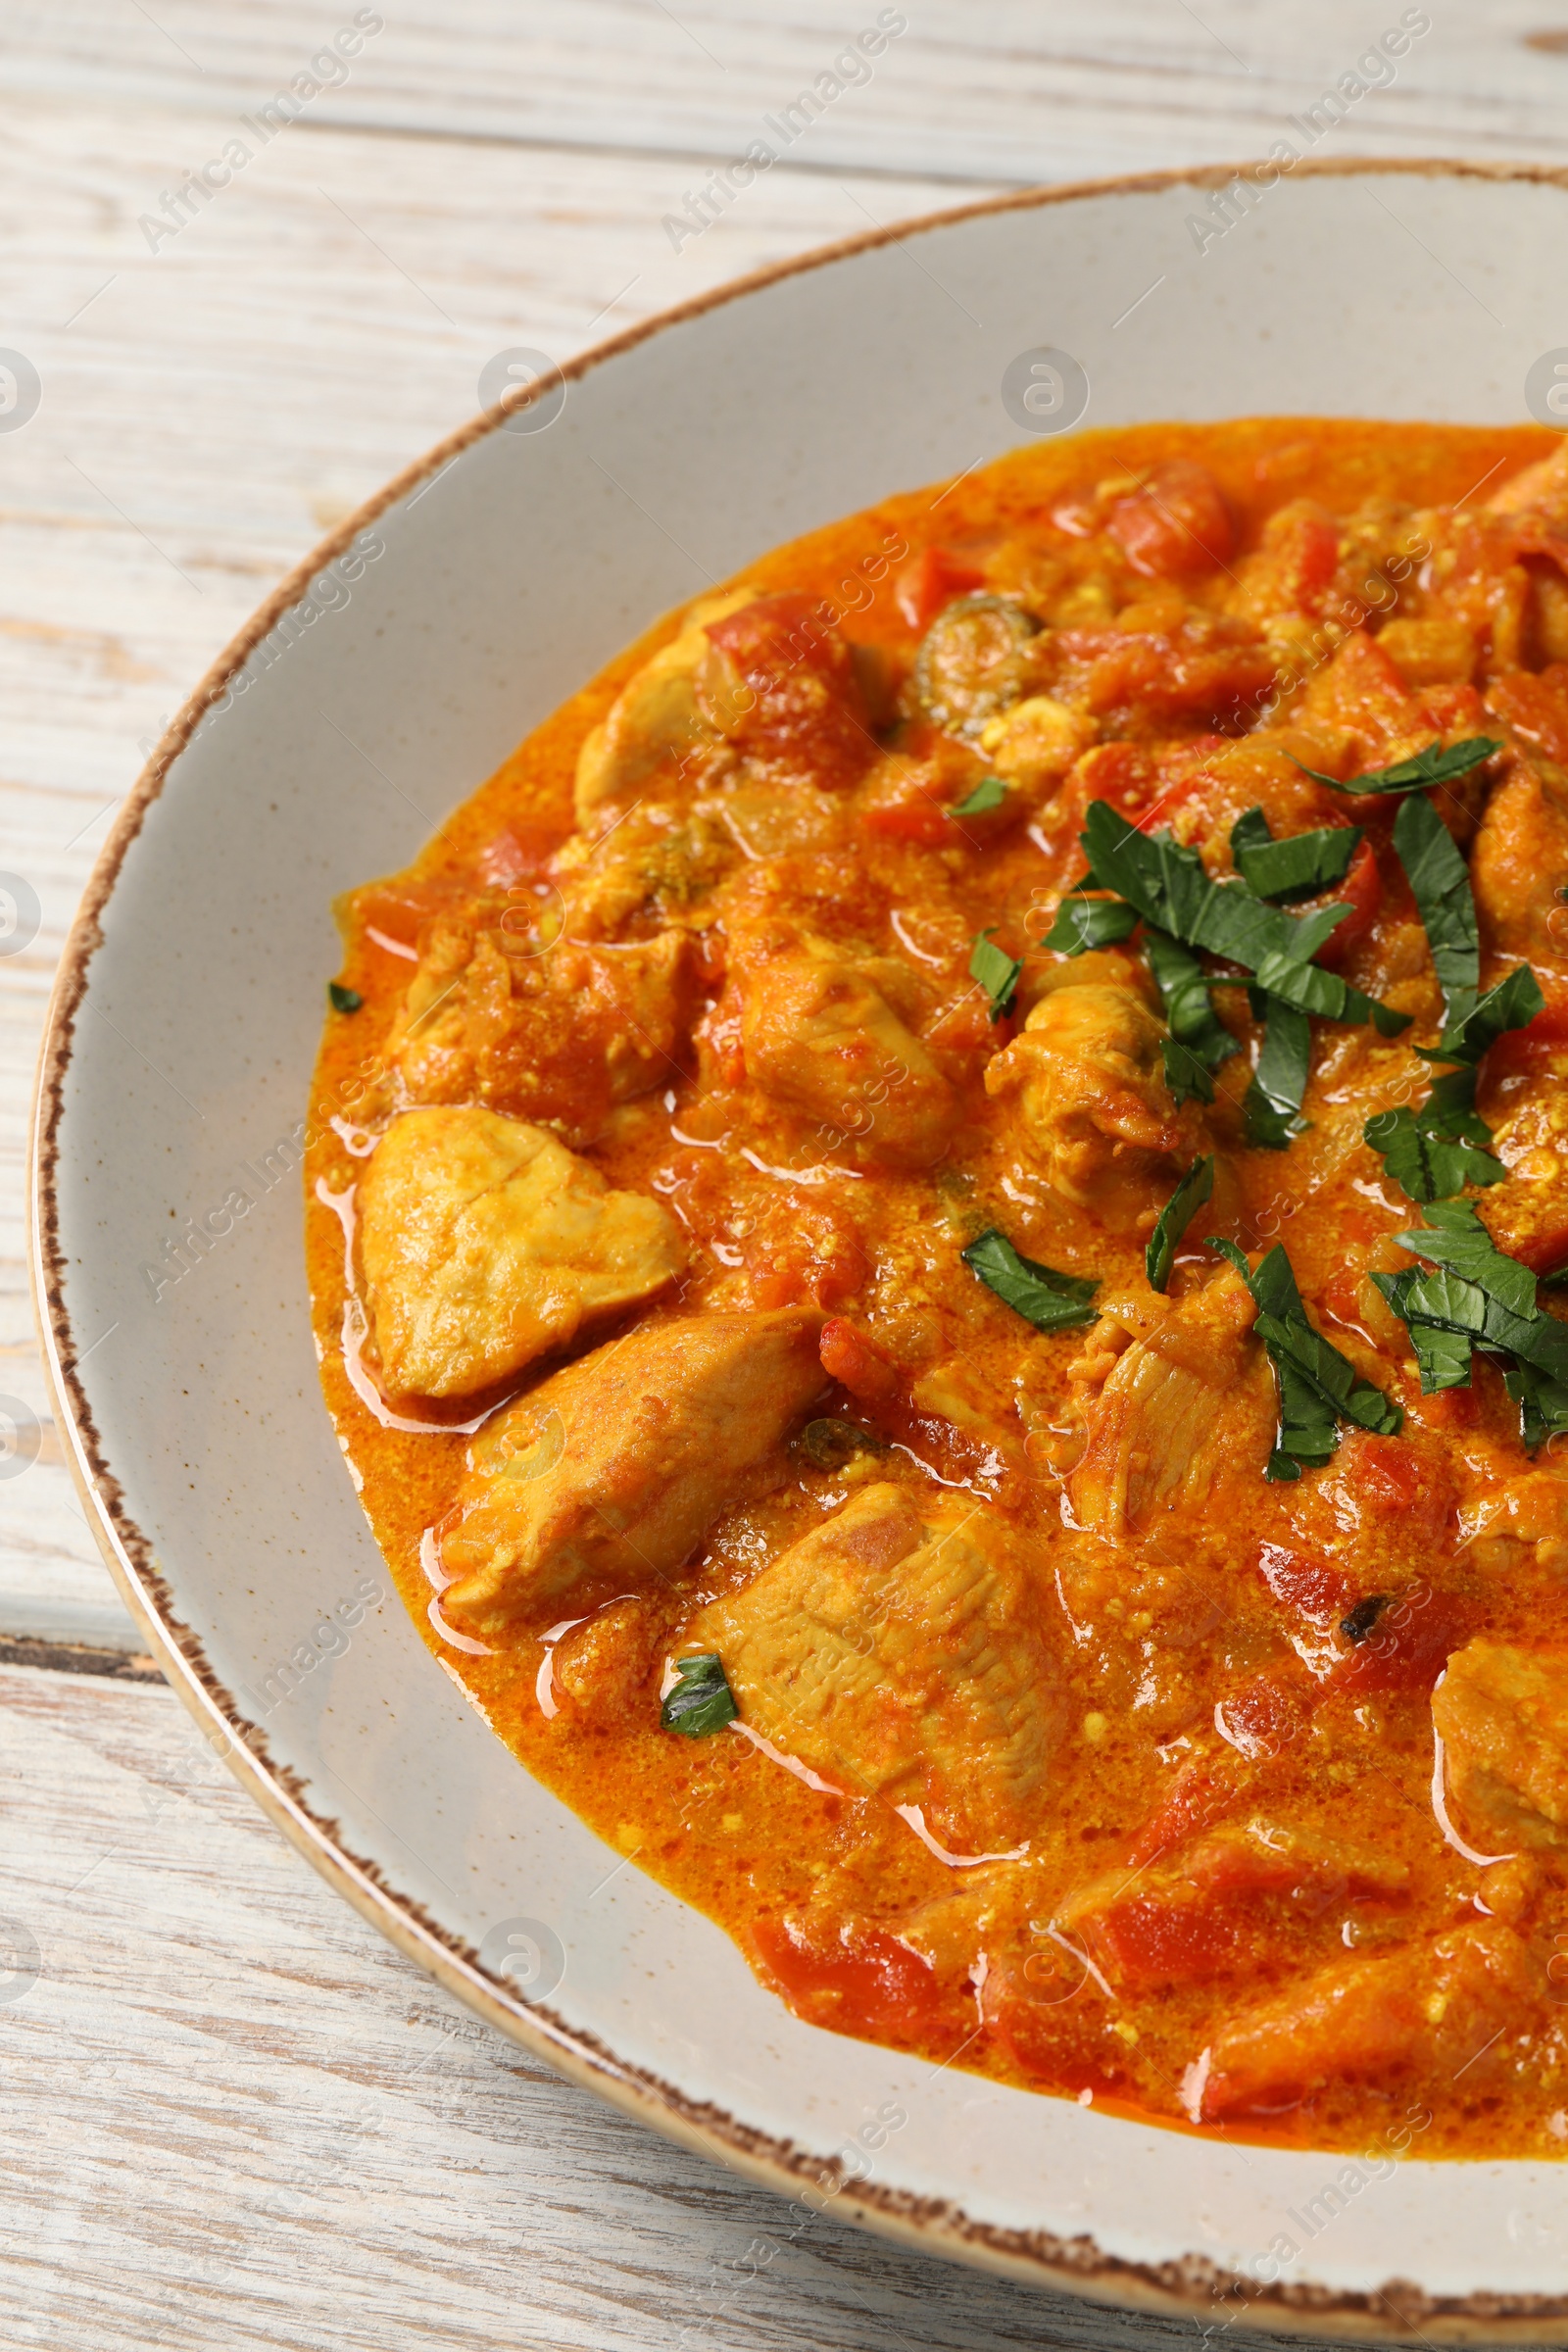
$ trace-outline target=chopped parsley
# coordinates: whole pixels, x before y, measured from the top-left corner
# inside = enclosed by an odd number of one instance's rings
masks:
[[[1097,1319],[1091,1302],[1098,1290],[1100,1281],[1067,1275],[1021,1255],[1004,1234],[992,1227],[960,1252],[963,1261],[994,1294],[1041,1331],[1052,1332],[1086,1324]]]
[[[1361,827],[1323,829],[1276,840],[1261,808],[1254,808],[1238,819],[1229,836],[1236,866],[1247,886],[1262,899],[1289,905],[1320,894],[1343,881],[1363,836]]]
[[[1544,999],[1532,968],[1524,963],[1508,974],[1460,1017],[1447,1023],[1436,1049],[1425,1050],[1431,1058],[1473,1064],[1507,1031],[1528,1026],[1544,1007]]]
[[[1310,1066],[1310,1031],[1306,1013],[1283,1000],[1253,993],[1253,1006],[1266,1025],[1258,1061],[1243,1103],[1248,1145],[1257,1149],[1284,1150],[1309,1123],[1300,1112]]]
[[[1165,1076],[1179,1105],[1190,1091],[1205,1101],[1213,1100],[1212,1086],[1205,1083],[1208,1074],[1241,1050],[1241,1045],[1216,1015],[1208,982],[1195,955],[1165,932],[1152,928],[1145,934],[1149,963],[1162,1000],[1168,1027],[1179,1054],[1165,1053]],[[1203,1080],[1193,1078],[1186,1064],[1197,1064],[1203,1074]],[[1185,1091],[1180,1091],[1172,1072],[1173,1060],[1178,1077],[1185,1079]]]
[[[1393,828],[1393,844],[1404,868],[1424,925],[1444,995],[1446,1022],[1452,1025],[1475,1009],[1479,991],[1480,954],[1477,915],[1467,864],[1433,803],[1422,793],[1403,801]]]
[[[1076,894],[1063,898],[1053,925],[1043,943],[1045,948],[1074,956],[1120,942],[1128,938],[1140,920],[1136,908],[1122,901],[1108,897],[1091,898]]]
[[[1478,764],[1503,748],[1498,740],[1482,737],[1467,739],[1446,749],[1438,738],[1416,755],[1377,770],[1366,771],[1346,782],[1295,762],[1306,774],[1333,791],[1346,794],[1398,794],[1455,782],[1472,771]]]
[[[988,774],[980,778],[965,799],[949,809],[948,814],[956,818],[989,812],[1002,805],[1007,797],[1007,786],[1004,779],[994,774]]]
[[[1183,1176],[1156,1221],[1146,1250],[1146,1272],[1152,1288],[1160,1294],[1166,1291],[1177,1249],[1198,1209],[1209,1200],[1213,1187],[1214,1159],[1211,1153],[1200,1158]]]
[[[1415,1201],[1424,1205],[1455,1196],[1468,1184],[1487,1186],[1502,1180],[1507,1172],[1488,1148],[1492,1135],[1477,1115],[1446,1116],[1438,1091],[1446,1081],[1440,1080],[1419,1109],[1402,1106],[1369,1117],[1363,1129],[1363,1140],[1383,1157],[1386,1174]],[[1474,1071],[1449,1073],[1474,1080]]]
[[[715,1652],[685,1657],[673,1662],[677,1680],[664,1698],[661,1712],[661,1727],[694,1739],[717,1732],[740,1715],[719,1657]]]
[[[993,944],[990,931],[978,935],[973,944],[969,964],[969,973],[985,991],[990,1001],[990,1020],[996,1024],[1011,1010],[1018,979],[1023,968],[1021,959],[1014,959]]]
[[[1417,1361],[1423,1393],[1470,1385],[1475,1348],[1498,1360],[1509,1395],[1520,1404],[1522,1439],[1533,1450],[1544,1438],[1568,1428],[1568,1327],[1538,1307],[1536,1277],[1529,1268],[1497,1249],[1470,1201],[1448,1200],[1429,1204],[1427,1226],[1396,1236],[1399,1246],[1436,1269],[1410,1268],[1392,1275],[1373,1273],[1372,1281],[1406,1327]]]
[[[1279,1406],[1278,1433],[1265,1472],[1270,1481],[1296,1481],[1304,1467],[1324,1467],[1339,1444],[1338,1423],[1346,1419],[1378,1434],[1395,1435],[1402,1425],[1402,1411],[1372,1385],[1362,1380],[1351,1363],[1309,1324],[1284,1246],[1276,1244],[1252,1270],[1238,1246],[1211,1236],[1207,1246],[1220,1251],[1249,1284],[1258,1310],[1254,1327],[1268,1351],[1276,1376]]]
[[[332,1009],[340,1013],[351,1014],[362,1008],[364,1002],[363,994],[334,980],[327,983],[329,1000]]]

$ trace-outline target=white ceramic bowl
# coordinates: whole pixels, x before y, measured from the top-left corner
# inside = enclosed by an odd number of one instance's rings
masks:
[[[307,1316],[297,1142],[335,942],[328,902],[348,884],[401,864],[527,729],[655,615],[766,549],[889,492],[953,475],[1070,415],[1078,377],[1037,352],[1067,353],[1087,378],[1087,423],[1287,413],[1491,421],[1524,417],[1527,374],[1559,336],[1568,187],[1553,173],[1352,164],[1213,202],[1224,173],[1059,190],[944,217],[784,268],[617,340],[575,365],[554,419],[481,417],[394,483],[277,591],[201,686],[156,754],[101,860],[63,965],[42,1070],[37,1116],[36,1288],[61,1424],[104,1553],[178,1690],[244,1784],[348,1899],[495,2025],[653,2125],[755,2176],[922,2245],[1111,2301],[1328,2333],[1568,2339],[1568,2174],[1535,2162],[1441,2165],[1268,2151],[1145,2128],[816,2032],[765,1995],[724,1935],[612,1855],[514,1761],[441,1673],[391,1596],[320,1403]]]

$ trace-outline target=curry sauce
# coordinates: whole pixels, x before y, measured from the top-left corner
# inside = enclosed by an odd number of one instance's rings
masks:
[[[658,625],[529,737],[404,873],[352,892],[311,1107],[307,1244],[324,1393],[351,1474],[414,1622],[501,1740],[615,1849],[724,1926],[766,1985],[809,2023],[1180,2128],[1300,2144],[1534,2157],[1568,2147],[1568,1342],[1551,1284],[1568,1247],[1568,446],[1547,431],[1268,419],[1081,434],[899,498],[774,552]]]

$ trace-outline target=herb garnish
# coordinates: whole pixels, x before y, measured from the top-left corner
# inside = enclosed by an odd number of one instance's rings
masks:
[[[1402,1425],[1402,1412],[1375,1387],[1361,1379],[1349,1362],[1308,1323],[1286,1250],[1277,1243],[1252,1270],[1237,1245],[1211,1236],[1206,1245],[1222,1253],[1248,1283],[1258,1308],[1254,1329],[1265,1346],[1276,1374],[1280,1424],[1265,1474],[1272,1481],[1295,1481],[1304,1467],[1324,1467],[1339,1444],[1337,1423],[1345,1418],[1378,1434],[1395,1435]]]
[[[1506,1032],[1527,1026],[1544,1007],[1544,998],[1530,964],[1519,965],[1477,1002],[1469,1011],[1446,1025],[1436,1049],[1417,1049],[1430,1058],[1473,1064]]]
[[[1499,1359],[1507,1392],[1521,1405],[1521,1434],[1532,1450],[1547,1436],[1568,1428],[1568,1328],[1537,1306],[1537,1279],[1529,1268],[1497,1249],[1471,1202],[1450,1200],[1429,1205],[1427,1226],[1396,1236],[1400,1247],[1435,1266],[1435,1273],[1413,1267],[1393,1275],[1373,1273],[1371,1279],[1407,1329],[1418,1363],[1423,1394],[1471,1384],[1474,1348]]]
[[[1162,1000],[1171,1038],[1162,1044],[1166,1081],[1179,1107],[1190,1093],[1206,1102],[1214,1099],[1208,1074],[1241,1050],[1241,1045],[1215,1014],[1208,983],[1195,955],[1163,931],[1152,928],[1146,934],[1147,958]]]
[[[334,980],[327,983],[329,1000],[332,1009],[340,1013],[351,1014],[362,1008],[364,1002],[363,994]]]
[[[1010,1012],[1018,979],[1023,969],[1022,959],[1015,959],[994,945],[990,932],[986,931],[978,935],[973,944],[969,964],[969,973],[986,992],[990,1000],[990,1019],[995,1024]]]
[[[1475,1070],[1454,1070],[1438,1081],[1419,1109],[1402,1106],[1369,1117],[1363,1128],[1363,1140],[1384,1158],[1385,1171],[1412,1200],[1424,1205],[1455,1196],[1468,1184],[1488,1186],[1502,1180],[1508,1172],[1490,1151],[1491,1131],[1473,1110],[1457,1105],[1442,1091],[1456,1080],[1467,1083],[1473,1104]]]
[[[729,1687],[720,1657],[715,1653],[705,1653],[673,1661],[677,1681],[664,1697],[661,1712],[661,1728],[694,1738],[715,1733],[740,1715]]]
[[[793,1444],[815,1467],[827,1470],[840,1469],[858,1454],[884,1451],[882,1441],[858,1425],[838,1417],[818,1417],[808,1423]]]
[[[1001,806],[1007,796],[1007,786],[1004,779],[994,774],[988,774],[981,777],[963,801],[950,808],[948,814],[956,818],[988,812]]]
[[[1246,884],[1260,898],[1286,904],[1311,898],[1343,881],[1364,834],[1360,827],[1323,829],[1276,840],[1261,808],[1253,808],[1238,819],[1229,836],[1236,866]]]
[[[1161,1294],[1166,1291],[1177,1249],[1196,1211],[1210,1199],[1213,1187],[1214,1159],[1212,1153],[1199,1158],[1181,1179],[1158,1218],[1146,1249],[1146,1271],[1151,1287]]]
[[[1042,944],[1048,949],[1074,956],[1125,940],[1136,927],[1140,918],[1135,907],[1117,899],[1104,897],[1091,898],[1071,894],[1062,900],[1052,927]]]
[[[1099,1280],[1069,1276],[1021,1255],[1001,1231],[992,1227],[960,1252],[963,1261],[992,1292],[1041,1331],[1052,1332],[1093,1322],[1097,1317],[1090,1302],[1099,1289]]]
[[[1423,793],[1403,801],[1393,828],[1393,843],[1403,866],[1425,928],[1445,1000],[1445,1022],[1454,1024],[1475,1008],[1479,988],[1480,956],[1477,914],[1467,865],[1436,808]]]
[[[1377,770],[1363,772],[1346,783],[1295,761],[1301,771],[1329,789],[1345,794],[1396,794],[1455,782],[1503,747],[1499,741],[1484,737],[1467,739],[1446,749],[1438,738],[1416,755]]]
[[[1309,1124],[1300,1112],[1310,1066],[1310,1030],[1306,1014],[1283,1000],[1252,992],[1253,1009],[1266,1023],[1257,1064],[1244,1100],[1248,1144],[1253,1148],[1283,1150]]]

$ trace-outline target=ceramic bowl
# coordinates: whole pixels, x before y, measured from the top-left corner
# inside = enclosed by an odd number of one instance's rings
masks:
[[[213,1747],[341,1894],[496,2027],[651,2125],[780,2189],[924,2247],[1112,2302],[1334,2335],[1568,2339],[1568,2175],[1546,2163],[1437,2164],[1250,2148],[1134,2124],[819,2033],[764,1994],[727,1937],[606,1848],[496,1742],[406,1621],[360,1511],[318,1395],[302,1265],[299,1134],[335,944],[329,902],[350,883],[402,864],[532,725],[654,617],[766,549],[888,493],[954,476],[1039,431],[1265,412],[1491,421],[1551,416],[1568,184],[1548,172],[1357,164],[1275,175],[1170,175],[1036,194],[928,220],[778,269],[601,347],[524,409],[483,415],[393,483],[284,582],[200,685],[136,787],[95,874],[59,976],[37,1101],[35,1271],[60,1426],[108,1564]]]

